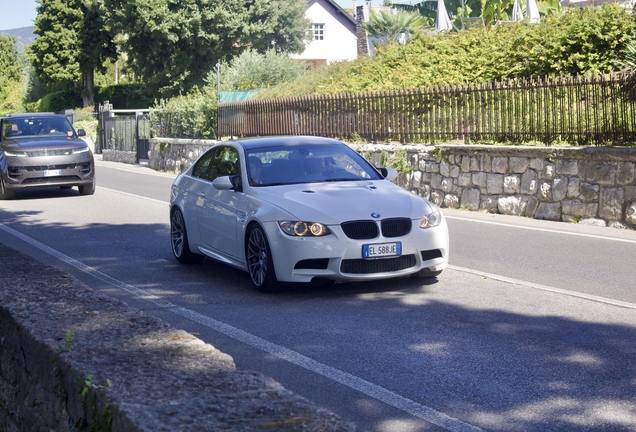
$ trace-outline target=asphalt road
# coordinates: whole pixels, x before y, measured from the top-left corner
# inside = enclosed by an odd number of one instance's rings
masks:
[[[247,274],[208,260],[198,266],[179,266],[172,257],[169,244],[168,197],[173,176],[122,164],[98,162],[98,189],[94,196],[80,197],[76,190],[46,189],[19,193],[15,201],[0,201],[0,241],[74,275],[92,287],[188,331],[234,357],[238,368],[257,370],[368,431],[479,430],[508,431],[585,430],[636,431],[636,232],[444,209],[451,234],[451,265],[438,279],[426,283],[406,279],[319,287],[291,286],[276,294],[261,294],[252,289]]]

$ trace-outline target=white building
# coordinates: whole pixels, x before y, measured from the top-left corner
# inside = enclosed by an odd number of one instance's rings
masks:
[[[311,63],[314,69],[324,64],[342,60],[352,60],[357,58],[358,50],[356,32],[356,23],[353,17],[351,16],[332,0],[308,0],[305,16],[311,20],[311,29],[313,33],[313,40],[308,43],[303,53],[290,56]]]

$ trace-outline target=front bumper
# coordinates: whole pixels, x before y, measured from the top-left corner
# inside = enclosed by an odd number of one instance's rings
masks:
[[[95,168],[92,153],[88,152],[75,155],[47,157],[8,157],[4,162],[2,168],[2,175],[5,188],[14,190],[38,187],[57,186],[77,186],[93,183],[95,174]]]
[[[339,226],[330,226],[332,234],[322,237],[292,237],[283,233],[275,222],[265,224],[265,229],[270,245],[277,279],[282,282],[310,282],[315,278],[320,278],[343,281],[353,281],[376,280],[411,275],[425,268],[434,273],[447,267],[449,254],[448,231],[446,223],[443,219],[440,225],[433,228],[421,229],[414,223],[410,235],[394,238],[379,237],[369,240],[354,240],[347,237]],[[397,241],[402,242],[402,252],[399,257],[368,259],[362,257],[363,245],[389,243]]]

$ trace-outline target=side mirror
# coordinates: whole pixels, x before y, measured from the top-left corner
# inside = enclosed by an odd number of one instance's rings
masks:
[[[212,183],[214,187],[218,190],[230,190],[234,188],[234,184],[232,182],[230,178],[230,176],[222,176],[214,179]]]
[[[397,178],[398,176],[398,172],[394,168],[384,167],[382,168],[378,168],[378,170],[383,177],[388,180],[391,181]]]
[[[77,130],[77,135],[80,137],[86,136],[86,134],[85,130],[80,128],[80,129]]]
[[[233,175],[229,176],[223,176],[215,178],[212,183],[213,187],[219,190],[236,190],[240,188],[240,177],[237,175]]]

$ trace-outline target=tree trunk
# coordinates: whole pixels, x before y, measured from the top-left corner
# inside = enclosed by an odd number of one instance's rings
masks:
[[[83,88],[82,98],[83,100],[83,107],[85,108],[94,106],[94,70],[92,67],[91,69],[84,71],[82,76]]]

